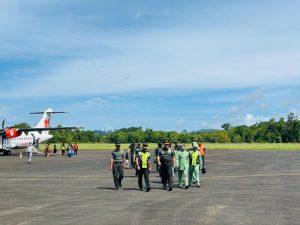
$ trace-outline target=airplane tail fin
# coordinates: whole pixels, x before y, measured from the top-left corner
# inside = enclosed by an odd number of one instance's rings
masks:
[[[53,114],[60,113],[67,113],[65,112],[57,112],[52,110],[54,109],[49,108],[47,109],[43,112],[33,112],[29,114],[43,114],[43,116],[41,120],[36,124],[34,128],[50,128],[51,126],[51,119]]]

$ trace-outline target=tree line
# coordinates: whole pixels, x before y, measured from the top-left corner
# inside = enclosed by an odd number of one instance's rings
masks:
[[[233,126],[228,123],[223,124],[220,130],[206,130],[189,132],[185,131],[180,132],[172,131],[156,131],[152,129],[144,129],[141,127],[136,127],[124,128],[113,131],[108,131],[98,130],[94,131],[86,130],[65,130],[51,131],[53,138],[49,140],[49,143],[62,143],[60,142],[69,143],[77,142],[84,143],[94,143],[98,142],[105,143],[116,143],[114,142],[129,143],[134,141],[141,142],[156,143],[162,141],[170,140],[174,142],[177,141],[183,143],[188,143],[194,141],[199,141],[213,143],[300,143],[300,121],[294,113],[290,113],[286,119],[281,118],[277,121],[273,118],[268,121],[260,122],[250,126],[243,125]],[[20,127],[17,124],[16,127]]]

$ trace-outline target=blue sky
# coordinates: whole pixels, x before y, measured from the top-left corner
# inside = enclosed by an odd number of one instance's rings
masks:
[[[254,1],[231,0],[189,1],[114,1],[6,0],[2,0],[0,10],[0,119],[5,118],[8,126],[25,121],[33,126],[39,117],[27,114],[32,111],[41,111],[49,107],[70,112],[65,115],[56,115],[52,125],[79,125],[89,129],[116,129],[124,127],[137,126],[162,130],[196,130],[208,128],[219,128],[224,123],[229,122],[233,125],[245,124],[250,125],[256,122],[276,118],[285,117],[290,111],[300,115],[300,26],[299,1],[254,0]]]

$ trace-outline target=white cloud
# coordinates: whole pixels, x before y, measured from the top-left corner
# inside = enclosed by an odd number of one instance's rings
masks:
[[[87,104],[90,105],[91,105],[95,106],[96,105],[100,106],[104,104],[108,103],[108,100],[105,99],[100,97],[95,97],[97,98],[92,98],[88,100],[87,99]]]
[[[162,52],[156,52],[140,54],[127,52],[125,56],[115,56],[111,58],[78,59],[65,61],[64,63],[51,68],[42,68],[39,72],[41,77],[32,79],[27,77],[26,88],[22,89],[23,83],[16,83],[16,90],[12,89],[12,93],[16,93],[14,97],[19,97],[18,90],[25,96],[32,97],[37,95],[48,96],[68,96],[72,95],[114,93],[155,88],[176,88],[181,89],[205,87],[203,88],[221,88],[225,87],[229,88],[240,87],[259,86],[263,84],[274,85],[281,83],[285,80],[287,84],[295,76],[292,71],[300,71],[300,64],[294,65],[290,62],[297,58],[300,59],[300,54],[293,59],[287,55],[285,59],[290,63],[274,60],[269,69],[267,67],[249,71],[249,63],[254,67],[261,62],[252,62],[248,61],[243,68],[241,61],[239,68],[235,69],[234,63],[229,63],[225,66],[222,66],[222,62],[210,62],[205,65],[197,62],[198,55],[191,56],[183,59],[179,56],[175,58],[173,52],[169,50],[167,55],[164,51],[168,51],[161,46],[153,47],[153,48],[162,50]],[[1,94],[2,97],[10,97],[5,90]],[[220,66],[219,72],[215,72],[215,64]],[[289,70],[281,65],[286,63],[286,67],[291,67]],[[283,78],[282,75],[287,71],[287,77]],[[56,88],[55,92],[52,91],[54,84]],[[231,66],[232,72],[228,72]],[[189,53],[181,53],[184,55]]]
[[[176,123],[176,130],[179,132],[183,129],[185,124],[185,120],[182,118],[181,118],[177,120]]]
[[[247,114],[244,119],[244,123],[245,125],[250,126],[256,123],[258,123],[264,121],[270,120],[270,117],[267,117],[255,116],[251,114]]]
[[[48,3],[37,5],[32,2],[22,11],[15,0],[11,4],[6,3],[7,12],[3,14],[0,23],[0,36],[2,41],[0,45],[0,57],[17,57],[32,58],[42,61],[45,66],[37,67],[32,64],[31,71],[19,69],[11,72],[23,77],[20,81],[16,81],[14,87],[3,87],[0,92],[0,98],[17,98],[21,96],[28,97],[94,95],[106,93],[114,93],[156,88],[188,89],[193,88],[236,88],[293,83],[300,75],[300,48],[296,46],[279,48],[275,34],[258,38],[259,29],[246,32],[244,28],[239,27],[226,30],[220,29],[197,29],[199,25],[195,22],[189,24],[184,22],[177,26],[161,27],[157,25],[148,29],[110,30],[102,26],[96,26],[87,19],[79,23],[81,16],[63,14],[59,17],[41,15],[40,9],[44,10]],[[259,99],[263,95],[258,94],[249,97],[249,101]],[[138,19],[146,12],[135,10]],[[264,43],[273,43],[269,45],[269,50],[262,48]],[[168,7],[164,10],[166,15],[172,10]],[[63,4],[56,0],[54,4]]]
[[[204,121],[201,121],[201,125],[204,129],[205,128],[208,126],[208,123]]]
[[[237,114],[243,111],[245,108],[244,106],[232,106],[229,110],[229,114]]]

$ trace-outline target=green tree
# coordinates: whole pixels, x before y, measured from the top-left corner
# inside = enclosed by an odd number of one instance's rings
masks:
[[[242,141],[241,136],[238,134],[234,134],[231,138],[231,142],[234,143],[241,143]]]
[[[18,128],[31,128],[31,126],[27,123],[21,123],[13,125],[13,127]]]
[[[224,130],[227,130],[231,128],[231,124],[230,123],[226,123],[221,126]]]
[[[291,142],[299,142],[299,121],[297,117],[294,113],[290,113],[287,117],[287,121],[286,123],[287,127],[287,131],[288,141]]]

